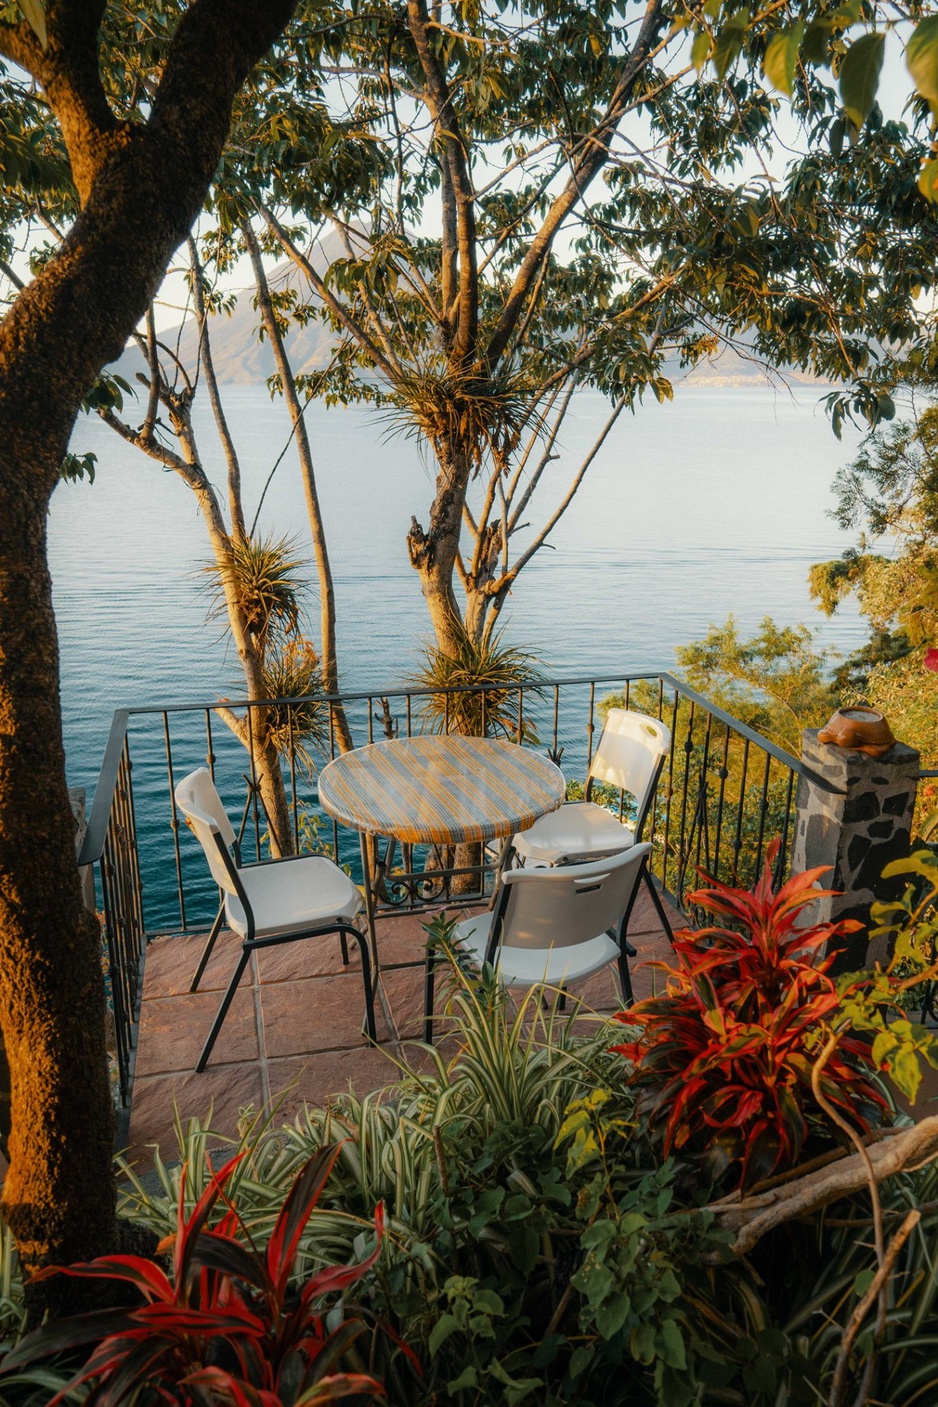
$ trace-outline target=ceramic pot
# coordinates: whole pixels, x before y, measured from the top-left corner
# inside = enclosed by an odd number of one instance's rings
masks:
[[[818,733],[818,741],[862,752],[873,757],[880,757],[890,750],[896,740],[883,714],[869,707],[854,707],[835,711],[828,723]]]

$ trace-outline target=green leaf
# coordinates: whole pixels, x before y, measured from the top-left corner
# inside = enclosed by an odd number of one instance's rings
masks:
[[[540,1243],[537,1232],[531,1227],[522,1224],[514,1223],[508,1230],[509,1251],[513,1262],[519,1270],[526,1274],[530,1273],[536,1262]]]
[[[451,1314],[442,1314],[430,1333],[428,1345],[431,1358],[435,1356],[442,1345],[459,1327],[455,1317]]]
[[[639,1363],[650,1364],[653,1360],[655,1348],[655,1335],[653,1323],[646,1321],[636,1326],[632,1331],[630,1339],[630,1351],[634,1359]]]
[[[696,35],[691,48],[691,62],[699,74],[702,70],[709,56],[711,44],[710,37],[707,31],[701,31]]]
[[[621,1292],[600,1306],[596,1313],[595,1318],[596,1327],[602,1338],[608,1340],[622,1328],[628,1317],[631,1307],[630,1298],[626,1292]]]
[[[763,72],[771,85],[788,96],[792,96],[799,49],[804,32],[804,25],[801,20],[773,36],[767,47],[763,65]]]
[[[922,1079],[922,1073],[917,1055],[911,1047],[900,1048],[892,1057],[889,1066],[889,1076],[903,1094],[914,1104]]]
[[[575,1349],[571,1356],[568,1370],[570,1378],[575,1379],[585,1371],[592,1359],[595,1351],[592,1345],[582,1345]]]
[[[830,24],[823,20],[817,20],[807,27],[804,36],[801,52],[803,61],[816,66],[826,63],[828,56],[828,42],[830,35]]]
[[[661,1324],[657,1337],[656,1343],[660,1356],[668,1366],[682,1371],[686,1366],[686,1357],[684,1341],[678,1324],[674,1320],[668,1319]]]
[[[722,80],[740,52],[750,16],[748,10],[742,9],[733,14],[723,27],[716,39],[713,48],[712,59],[717,78]]]
[[[938,204],[938,159],[932,159],[925,163],[920,173],[918,181],[918,189],[927,201]]]
[[[476,1290],[473,1300],[473,1306],[477,1312],[485,1313],[495,1317],[500,1317],[505,1314],[504,1301],[496,1292],[485,1289]]]
[[[584,1291],[590,1304],[595,1306],[601,1303],[614,1286],[614,1277],[612,1269],[608,1266],[602,1265],[589,1273],[588,1277],[584,1277],[581,1270],[577,1287]]]
[[[840,87],[841,97],[848,117],[858,131],[863,126],[873,107],[877,93],[884,52],[884,33],[873,32],[864,34],[853,43],[844,56],[840,71]]]
[[[466,1388],[475,1388],[479,1387],[477,1369],[471,1365],[466,1367],[460,1375],[447,1383],[447,1390],[451,1395]]]
[[[607,1246],[616,1238],[619,1229],[617,1223],[607,1219],[602,1219],[595,1222],[584,1231],[581,1238],[581,1243],[584,1249],[596,1249]]]
[[[24,17],[36,35],[43,50],[47,49],[48,43],[43,0],[19,0],[19,7]]]
[[[847,0],[829,19],[830,24],[839,28],[848,28],[859,20],[862,12],[863,0]]]
[[[927,100],[933,114],[938,113],[938,15],[930,15],[919,22],[910,38],[905,51],[906,65],[918,93]]]

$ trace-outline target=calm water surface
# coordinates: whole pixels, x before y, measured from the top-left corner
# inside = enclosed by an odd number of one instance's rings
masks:
[[[849,611],[827,623],[809,602],[805,573],[812,562],[834,554],[849,540],[829,518],[831,479],[857,441],[836,442],[813,389],[801,389],[797,403],[767,389],[679,388],[671,405],[651,404],[619,422],[552,541],[525,570],[503,614],[509,638],[534,650],[554,674],[610,673],[672,666],[675,646],[697,638],[732,611],[745,631],[769,613],[782,622],[809,621],[824,643],[846,651],[862,637],[862,625]],[[239,670],[216,622],[209,622],[199,567],[208,557],[207,541],[193,495],[180,480],[120,441],[101,421],[82,421],[73,444],[99,455],[95,484],[62,485],[53,496],[50,551],[61,642],[63,694],[70,781],[93,786],[113,708],[240,696]],[[406,561],[405,538],[412,512],[425,523],[433,476],[414,442],[389,434],[386,422],[367,409],[330,410],[315,405],[308,417],[335,575],[343,684],[351,689],[401,682],[415,665],[428,625],[416,575]],[[228,387],[223,394],[240,451],[249,513],[288,434],[286,415],[262,388]],[[569,418],[560,459],[545,478],[541,505],[556,503],[604,410],[600,397],[584,393]],[[288,453],[266,498],[262,526],[309,540],[295,460]],[[225,473],[205,419],[203,452],[220,485]],[[310,601],[314,636],[318,603]]]
[[[836,554],[848,540],[828,517],[831,479],[857,442],[837,444],[811,390],[796,402],[767,390],[679,389],[672,405],[648,405],[618,424],[548,548],[526,568],[503,615],[509,638],[535,652],[554,676],[613,675],[671,667],[675,650],[733,612],[743,630],[752,630],[767,613],[781,622],[811,621],[823,642],[845,652],[862,638],[862,624],[849,611],[826,623],[809,602],[805,577],[810,563]],[[99,455],[95,484],[61,485],[51,507],[50,548],[61,643],[64,718],[70,783],[93,789],[114,708],[200,702],[244,693],[236,661],[216,621],[209,622],[201,567],[210,553],[193,495],[181,481],[121,442],[98,420],[79,425],[74,447]],[[412,513],[425,523],[433,478],[415,443],[393,436],[374,411],[309,409],[308,417],[335,576],[343,684],[350,691],[406,683],[428,634],[425,607],[404,546]],[[177,901],[165,747],[159,720],[137,721],[133,735],[134,789],[148,928],[174,927],[182,920]],[[231,387],[224,396],[241,458],[249,518],[288,433],[286,417],[261,388]],[[558,502],[605,412],[599,396],[583,395],[570,416],[560,459],[545,476],[538,519]],[[266,497],[262,527],[308,541],[308,526],[295,461],[288,453]],[[209,919],[218,899],[192,839],[183,830],[180,840],[189,920]],[[243,792],[244,751],[217,721],[211,738],[220,788],[233,810]],[[205,714],[174,718],[173,761],[177,777],[206,759]],[[568,775],[583,775],[588,691],[573,699],[562,736]],[[226,473],[205,420],[202,453],[220,485]],[[315,810],[311,781],[299,779],[299,805]],[[349,834],[339,857],[356,867],[357,845]],[[312,634],[316,635],[317,602],[311,600]],[[358,716],[352,724],[363,737],[367,720]]]

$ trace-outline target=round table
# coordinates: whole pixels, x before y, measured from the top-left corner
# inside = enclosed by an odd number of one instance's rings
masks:
[[[407,737],[368,745],[335,758],[321,771],[318,788],[321,805],[335,820],[360,832],[366,913],[375,960],[374,888],[368,836],[387,836],[390,843],[451,845],[509,837],[533,824],[541,816],[557,809],[565,799],[566,783],[560,768],[531,750],[507,741],[447,735]],[[388,862],[377,860],[379,880]]]
[[[532,825],[537,818],[560,807],[567,789],[561,769],[531,750],[510,742],[446,735],[395,739],[362,747],[336,758],[323,769],[319,779],[319,798],[326,811],[341,823],[368,834],[390,836],[401,842],[451,844],[509,836]]]

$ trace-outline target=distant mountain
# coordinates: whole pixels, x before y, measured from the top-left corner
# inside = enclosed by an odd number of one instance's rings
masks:
[[[214,364],[219,382],[225,384],[264,384],[275,371],[273,354],[268,341],[259,339],[260,315],[254,304],[254,291],[251,287],[238,294],[232,312],[213,315],[209,325]],[[299,374],[319,369],[327,364],[331,355],[332,335],[316,317],[307,326],[292,329],[284,340],[295,371]],[[195,368],[198,349],[198,326],[193,316],[181,325],[159,333],[159,340],[177,355],[187,368]],[[304,301],[316,306],[319,300],[307,287],[292,264],[276,266],[268,277],[274,291],[290,287],[302,288]],[[145,361],[136,347],[129,347],[114,368],[131,380],[136,372],[145,370]]]
[[[210,324],[213,358],[220,384],[259,385],[275,373],[273,354],[267,341],[258,339],[260,316],[254,305],[254,291],[252,287],[238,294],[232,313],[214,315]],[[672,381],[694,386],[740,387],[770,384],[767,375],[754,361],[730,348],[721,348],[716,354],[689,370],[680,368],[677,358],[665,363],[662,371]],[[316,316],[305,327],[292,329],[285,341],[295,372],[302,374],[321,369],[329,363],[333,345],[332,334]],[[188,369],[196,365],[198,333],[194,317],[183,324],[160,334],[160,340],[177,354]],[[304,301],[314,307],[320,302],[291,263],[280,264],[268,275],[272,289],[296,288]],[[128,348],[114,369],[129,379],[146,369],[144,361],[136,347]],[[337,235],[332,235],[323,241],[318,266],[324,268],[341,253]],[[782,373],[786,381],[805,384],[823,384],[816,376],[786,367]]]

